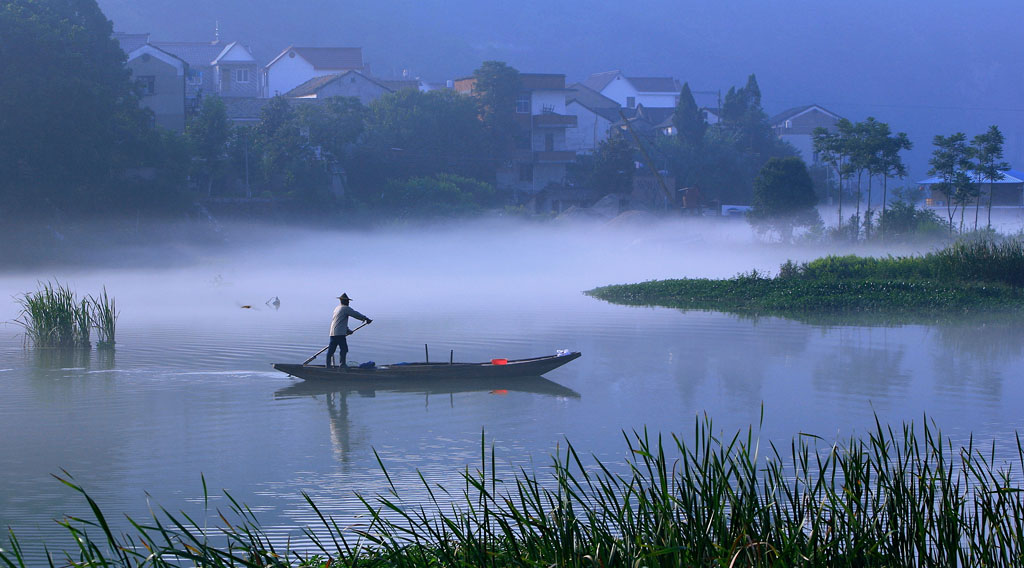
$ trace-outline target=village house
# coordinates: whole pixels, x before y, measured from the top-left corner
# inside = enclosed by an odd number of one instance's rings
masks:
[[[597,149],[601,142],[607,140],[612,125],[621,120],[620,111],[622,107],[618,103],[580,83],[576,83],[569,87],[571,91],[566,97],[566,114],[577,116],[577,124],[566,129],[566,148],[580,154],[591,154]]]
[[[259,96],[260,90],[258,64],[248,48],[237,41],[225,42],[218,39],[212,42],[149,42],[153,45],[168,53],[172,54],[188,63],[188,71],[186,83],[186,104],[193,110],[198,110],[204,95],[214,94],[222,98]]]
[[[363,63],[362,49],[357,47],[301,47],[289,46],[269,62],[263,69],[264,87],[263,96],[268,97],[283,95],[308,81],[322,76],[335,75],[349,71],[358,71],[369,74],[369,68]]]
[[[620,70],[613,70],[592,75],[582,82],[583,85],[618,103],[622,107],[631,109],[641,105],[650,108],[664,108],[675,107],[678,103],[681,87],[680,83],[672,77],[626,77]]]
[[[578,125],[577,117],[566,114],[566,95],[571,91],[565,87],[565,74],[520,73],[521,86],[516,98],[514,112],[519,131],[514,150],[496,169],[496,183],[499,188],[512,191],[515,198],[522,201],[550,186],[565,186],[567,166],[575,161],[576,153],[567,147],[566,134],[567,129]],[[454,81],[454,87],[457,92],[471,96],[477,79],[471,77]]]
[[[154,125],[180,133],[184,131],[186,122],[185,85],[188,65],[185,61],[150,44],[148,34],[132,34],[114,33],[115,37],[127,55],[127,67],[131,70],[133,79],[139,87],[141,99],[140,104],[153,112]]]
[[[834,131],[841,117],[816,104],[810,104],[789,109],[777,114],[769,119],[769,123],[776,135],[782,140],[789,143],[797,150],[808,165],[819,163],[813,148],[813,132],[815,128],[821,127]]]
[[[302,99],[323,99],[333,97],[351,97],[358,98],[362,104],[366,105],[385,94],[395,92],[402,89],[423,90],[419,80],[384,80],[372,78],[359,71],[352,70],[341,73],[328,75],[312,78],[284,94],[285,98]]]

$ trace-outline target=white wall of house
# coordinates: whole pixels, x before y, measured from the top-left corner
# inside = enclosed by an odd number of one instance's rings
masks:
[[[278,59],[265,69],[265,96],[270,97],[284,94],[299,85],[315,77],[331,74],[331,71],[318,71],[307,61],[293,51],[290,51],[282,57]]]
[[[624,108],[635,108],[637,102],[640,102],[639,93],[635,88],[622,74],[618,74],[614,79],[609,82],[601,92],[602,95],[617,102]],[[629,106],[630,98],[634,104]]]
[[[349,97],[357,97],[364,106],[391,91],[386,88],[358,73],[352,72],[343,75],[319,89],[315,96],[309,98],[326,98],[338,96]]]
[[[601,142],[608,138],[608,133],[612,123],[608,120],[575,101],[571,101],[566,107],[567,114],[577,116],[577,127],[566,128],[566,149],[585,154],[593,153]]]
[[[565,99],[565,91],[532,90],[531,95],[531,114],[536,115],[546,112],[553,112],[557,114],[566,114]]]
[[[143,91],[140,103],[145,107],[153,111],[156,125],[174,131],[183,132],[185,125],[185,82],[186,66],[183,61],[152,46],[146,45],[137,49],[128,55],[127,66],[131,70],[134,80],[144,83]]]

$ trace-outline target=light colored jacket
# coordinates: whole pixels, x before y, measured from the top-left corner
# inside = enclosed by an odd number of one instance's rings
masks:
[[[348,332],[348,318],[352,317],[365,322],[370,319],[349,306],[343,305],[339,305],[334,310],[331,325],[330,336],[345,336]]]

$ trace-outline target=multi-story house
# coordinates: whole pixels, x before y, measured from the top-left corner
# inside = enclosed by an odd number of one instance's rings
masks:
[[[823,127],[829,130],[835,130],[836,125],[842,117],[818,105],[812,104],[788,109],[772,117],[769,122],[775,134],[782,140],[789,143],[798,150],[801,156],[808,165],[814,164],[818,161],[813,148],[813,130],[818,127]]]
[[[183,132],[185,127],[186,112],[185,99],[185,85],[188,66],[183,60],[148,43],[148,34],[133,34],[115,33],[114,38],[118,41],[127,56],[126,66],[131,70],[133,79],[139,87],[141,105],[152,111],[155,125],[172,131]]]
[[[184,60],[189,66],[186,84],[186,102],[192,112],[198,108],[204,95],[214,94],[223,98],[250,97],[258,97],[260,92],[258,65],[248,48],[236,41],[226,42],[218,40],[211,42],[149,42],[153,45]]]
[[[566,87],[564,74],[520,73],[520,89],[516,97],[514,112],[518,131],[515,137],[515,147],[496,169],[496,184],[501,189],[511,190],[518,201],[551,186],[561,186],[565,184],[567,166],[575,161],[576,153],[567,146],[566,129],[577,126],[577,117],[566,113],[566,95],[571,92]],[[476,81],[474,77],[454,81],[454,87],[457,92],[471,95]]]
[[[363,61],[361,48],[349,47],[301,47],[289,46],[268,63],[263,69],[264,81],[263,97],[271,97],[284,94],[314,78],[343,73],[351,70],[363,72],[369,71]]]
[[[677,105],[681,89],[680,83],[672,77],[626,77],[619,69],[605,72],[594,74],[582,82],[583,85],[618,103],[625,108],[631,109],[641,105],[648,108],[669,108]]]

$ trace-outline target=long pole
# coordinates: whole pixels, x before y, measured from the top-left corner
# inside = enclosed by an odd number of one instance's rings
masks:
[[[302,365],[306,365],[313,360],[319,355],[329,348],[329,346],[325,346],[312,356],[303,362]],[[368,324],[370,322],[365,322],[353,330],[349,335],[357,331]]]

